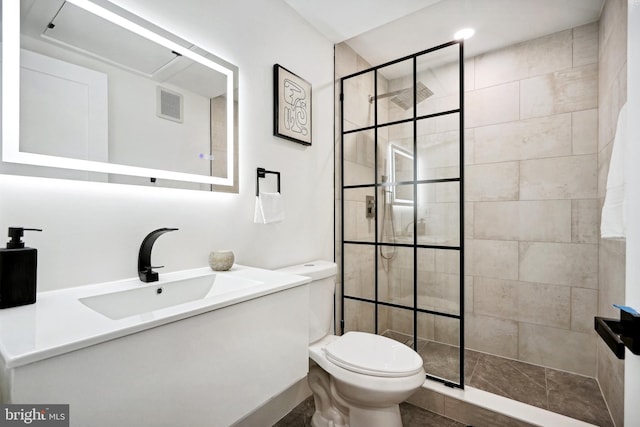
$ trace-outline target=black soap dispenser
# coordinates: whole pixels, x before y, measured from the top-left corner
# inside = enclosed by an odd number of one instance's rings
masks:
[[[6,248],[0,249],[0,309],[36,303],[37,249],[25,247],[24,243],[21,239],[25,230],[42,231],[41,229],[37,229],[16,227],[9,227],[8,235],[11,239],[7,244]]]

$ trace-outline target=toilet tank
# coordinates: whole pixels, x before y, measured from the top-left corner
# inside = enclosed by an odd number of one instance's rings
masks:
[[[309,342],[312,343],[333,332],[333,328],[335,281],[335,277],[337,273],[337,265],[333,262],[322,260],[318,260],[276,270],[293,274],[310,277],[312,281],[309,285],[310,292],[309,297],[310,310],[309,315]]]

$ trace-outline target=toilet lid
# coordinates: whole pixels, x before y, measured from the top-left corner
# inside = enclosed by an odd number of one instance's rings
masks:
[[[374,376],[393,377],[401,377],[413,375],[421,370],[423,363],[422,359],[417,353],[407,346],[394,340],[375,334],[351,331],[345,334],[325,347],[326,358],[333,363],[350,371]]]

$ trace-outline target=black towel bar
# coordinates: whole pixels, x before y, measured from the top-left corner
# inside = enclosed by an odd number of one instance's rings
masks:
[[[265,170],[264,168],[257,168],[256,189],[256,196],[259,196],[259,179],[261,178],[265,178],[267,173],[268,174],[273,174],[277,175],[277,192],[279,193],[281,192],[280,179],[280,172],[274,171]]]

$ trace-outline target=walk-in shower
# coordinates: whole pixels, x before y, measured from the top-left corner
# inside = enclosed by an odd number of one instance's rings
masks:
[[[340,193],[341,197],[340,238],[341,292],[340,331],[358,330],[386,335],[410,345],[423,356],[428,377],[459,387],[464,387],[464,327],[463,142],[463,46],[461,41],[455,41],[343,77],[340,82]],[[367,217],[367,201],[373,200],[375,215]]]

